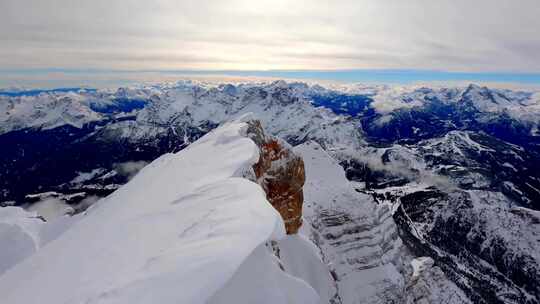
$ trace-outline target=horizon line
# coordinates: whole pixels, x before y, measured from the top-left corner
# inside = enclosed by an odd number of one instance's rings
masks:
[[[335,69],[331,70],[317,69],[306,69],[246,70],[217,70],[195,69],[139,69],[135,70],[90,68],[30,68],[4,69],[0,68],[0,87],[26,86],[37,87],[71,87],[75,86],[88,87],[94,87],[111,86],[153,82],[157,83],[178,80],[191,77],[211,77],[268,78],[304,81],[327,81],[345,83],[387,84],[411,84],[428,82],[463,82],[480,83],[515,84],[540,86],[540,73],[524,72],[466,72],[420,69]]]

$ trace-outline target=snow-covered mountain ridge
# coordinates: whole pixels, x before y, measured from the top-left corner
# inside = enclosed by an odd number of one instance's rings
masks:
[[[3,303],[154,303],[316,303],[320,302],[318,291],[332,289],[330,275],[307,240],[299,236],[286,236],[284,224],[279,214],[270,204],[260,186],[241,177],[260,159],[261,151],[247,136],[248,124],[242,120],[223,125],[179,153],[163,155],[144,168],[135,178],[111,195],[94,205],[56,236],[54,241],[49,242],[18,263],[13,263],[0,277],[0,291]],[[7,246],[17,244],[17,240],[7,237],[10,227],[34,227],[25,234],[36,238],[42,234],[33,231],[52,224],[28,224],[32,219],[9,217],[15,220],[8,224],[0,226],[2,244]],[[292,273],[306,273],[308,269],[313,276],[311,282],[319,282],[318,286],[310,286],[303,277],[295,277]],[[289,260],[305,259],[304,266],[288,264]],[[2,213],[16,209],[8,206]],[[277,259],[281,254],[286,260]]]

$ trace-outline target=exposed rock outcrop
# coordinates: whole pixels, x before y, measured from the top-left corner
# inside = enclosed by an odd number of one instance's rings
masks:
[[[287,234],[293,234],[297,233],[302,223],[303,186],[305,181],[305,172],[303,159],[293,152],[290,146],[285,142],[273,137],[266,136],[259,121],[253,120],[249,122],[248,135],[256,144],[260,149],[260,154],[258,162],[253,165],[256,180],[264,190],[267,196],[268,201],[278,210],[284,221]]]
[[[472,303],[467,297],[464,292],[449,280],[440,267],[434,265],[433,259],[426,257],[421,257],[412,260],[411,265],[413,268],[413,273],[406,285],[404,303],[409,304],[449,303],[469,304]]]

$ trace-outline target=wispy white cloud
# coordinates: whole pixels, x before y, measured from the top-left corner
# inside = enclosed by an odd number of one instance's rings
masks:
[[[426,1],[422,0],[344,0],[332,1],[298,0],[294,1],[276,0],[247,1],[243,0],[169,0],[149,1],[127,0],[106,1],[60,0],[2,0],[0,4],[0,68],[48,68],[52,67],[71,68],[164,69],[324,69],[371,68],[436,69],[466,71],[505,71],[540,72],[540,6],[537,0],[477,0],[473,1],[457,0]]]

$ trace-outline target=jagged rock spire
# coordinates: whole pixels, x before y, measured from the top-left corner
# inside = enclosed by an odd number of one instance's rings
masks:
[[[281,215],[285,224],[287,234],[296,234],[302,223],[303,186],[305,181],[305,173],[303,160],[293,152],[290,146],[285,142],[270,136],[266,136],[259,120],[250,120],[248,123],[248,135],[256,144],[260,150],[260,154],[258,162],[252,166],[257,180],[265,192],[268,200]]]

